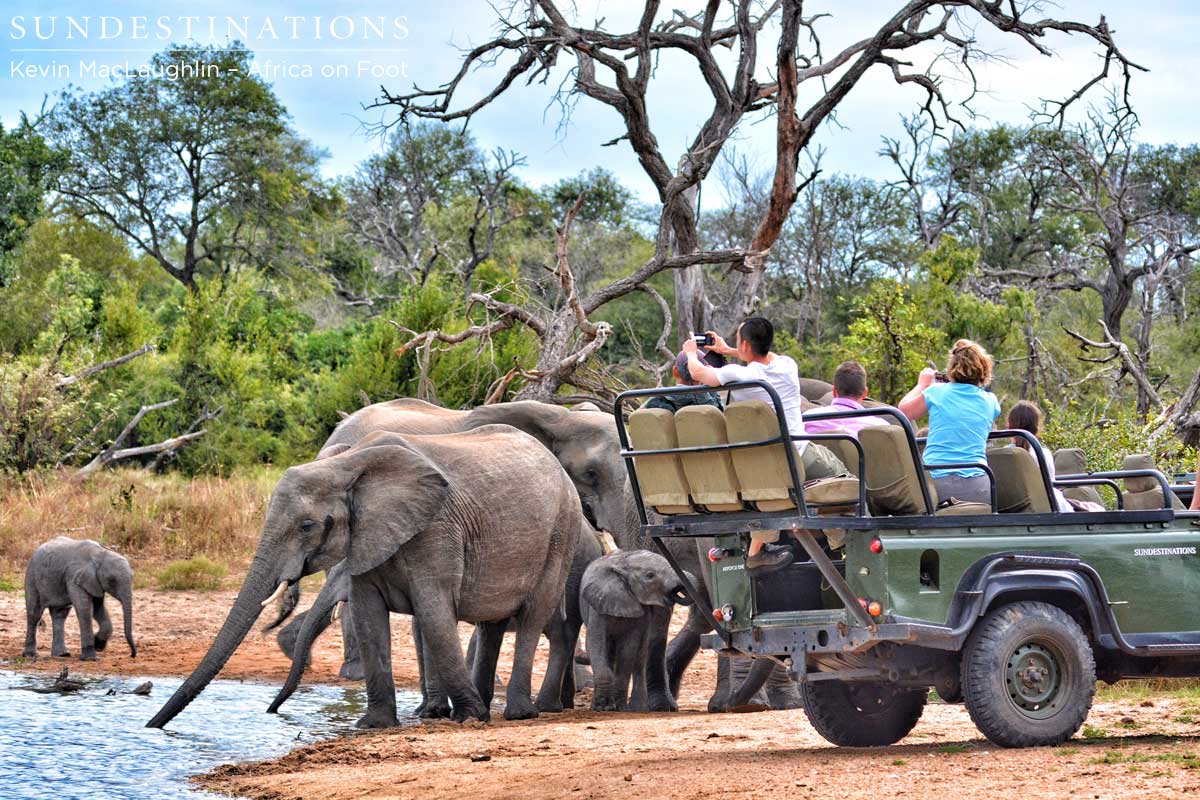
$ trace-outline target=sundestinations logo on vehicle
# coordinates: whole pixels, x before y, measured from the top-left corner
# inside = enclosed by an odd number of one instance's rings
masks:
[[[12,54],[9,64],[9,78],[76,80],[94,78],[152,77],[221,77],[222,66],[192,57],[151,61],[140,57],[174,43],[199,42],[228,47],[247,47],[262,55],[249,65],[248,74],[270,80],[281,78],[407,78],[407,64],[396,57],[406,51],[401,44],[410,37],[407,15],[334,14],[210,15],[11,14],[5,21],[4,37]]]
[[[1138,557],[1149,557],[1183,555],[1196,555],[1198,549],[1194,546],[1182,546],[1178,547],[1138,548],[1134,550],[1134,555]]]

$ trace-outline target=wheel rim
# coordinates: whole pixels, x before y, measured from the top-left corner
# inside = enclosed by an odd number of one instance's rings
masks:
[[[1010,699],[1021,714],[1035,719],[1045,719],[1059,712],[1064,680],[1061,655],[1057,651],[1043,643],[1030,641],[1021,644],[1011,653],[1006,666],[1006,684]]]

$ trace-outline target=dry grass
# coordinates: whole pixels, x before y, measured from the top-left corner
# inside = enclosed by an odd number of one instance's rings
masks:
[[[235,574],[243,572],[256,546],[270,493],[280,474],[277,470],[263,470],[227,478],[203,477],[190,480],[176,475],[157,475],[139,470],[117,470],[98,474],[82,485],[64,473],[48,473],[0,479],[0,584],[22,585],[25,565],[35,548],[55,535],[94,539],[126,555],[135,569],[135,586],[151,585],[155,575],[170,562],[203,555]]]

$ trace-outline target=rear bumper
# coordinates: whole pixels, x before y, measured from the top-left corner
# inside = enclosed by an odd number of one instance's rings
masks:
[[[842,622],[833,622],[825,624],[760,627],[742,631],[730,631],[730,649],[716,633],[704,634],[701,639],[702,647],[735,657],[793,657],[800,654],[811,655],[866,652],[882,642],[889,642],[939,650],[955,651],[961,648],[963,637],[961,633],[946,626],[910,621],[880,623],[873,632],[863,627],[851,627]]]

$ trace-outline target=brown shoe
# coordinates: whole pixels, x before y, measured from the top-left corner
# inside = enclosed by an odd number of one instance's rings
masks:
[[[748,557],[746,561],[746,569],[755,575],[767,574],[787,567],[793,562],[793,555],[791,549],[787,547],[765,544],[757,555]]]

